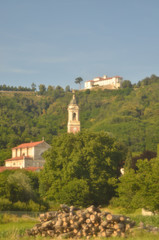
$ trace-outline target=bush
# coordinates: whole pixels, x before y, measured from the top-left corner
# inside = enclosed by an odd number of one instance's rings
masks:
[[[3,198],[1,199],[0,200],[0,211],[4,211],[11,210],[12,206],[12,202],[7,199]]]
[[[25,202],[17,201],[19,202],[15,202],[13,205],[13,206],[12,210],[17,211],[27,211],[28,209],[27,204]]]
[[[46,211],[48,208],[47,204],[41,204],[37,203],[32,200],[31,199],[28,203],[22,202],[19,201],[13,204],[10,210],[19,211],[31,211],[33,212]]]
[[[86,90],[85,91],[86,94],[90,94],[90,89],[88,89]]]
[[[38,212],[40,209],[40,205],[39,204],[34,202],[35,201],[30,200],[27,205],[27,209],[30,211]]]

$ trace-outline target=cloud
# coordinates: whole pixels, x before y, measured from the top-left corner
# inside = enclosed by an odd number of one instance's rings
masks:
[[[8,68],[0,67],[0,72],[10,73],[25,74],[33,74],[38,73],[38,72],[34,70],[30,70],[17,68]]]
[[[37,73],[37,71],[32,70],[18,69],[14,68],[16,69],[10,69],[10,71],[14,73],[25,74],[30,74]]]
[[[55,58],[57,57],[53,58],[55,57],[52,57],[48,58],[42,58],[38,59],[38,62],[45,63],[65,63],[70,61],[71,59],[64,57],[59,57]]]

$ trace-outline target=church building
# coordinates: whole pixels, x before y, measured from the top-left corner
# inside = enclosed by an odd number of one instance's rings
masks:
[[[5,160],[5,167],[21,168],[34,167],[43,167],[45,160],[42,156],[43,153],[51,147],[50,145],[43,140],[43,141],[36,142],[24,143],[16,147],[12,148],[12,158],[10,159]]]
[[[75,92],[73,92],[73,97],[68,106],[68,117],[67,132],[70,133],[75,133],[80,131],[80,127],[79,114],[79,108],[77,104],[75,96]]]

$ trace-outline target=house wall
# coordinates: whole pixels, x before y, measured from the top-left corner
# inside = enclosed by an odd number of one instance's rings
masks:
[[[40,167],[44,166],[45,162],[45,160],[34,160],[33,162],[32,160],[32,165],[28,165],[31,166],[36,167]],[[31,164],[31,163],[30,162],[30,164]]]
[[[16,156],[16,149],[12,149],[12,158],[15,158]]]
[[[103,78],[94,78],[93,80],[85,82],[85,89],[90,89],[94,87],[92,86],[104,86],[111,85],[115,87],[116,88],[122,87],[121,86],[122,82],[122,78],[118,77],[114,77],[109,79],[107,79],[105,75]]]
[[[89,89],[92,88],[92,82],[88,81],[86,82],[85,83],[85,89]]]
[[[24,168],[24,160],[23,159],[21,160],[11,160],[13,161],[9,160],[11,161],[6,161],[5,164],[6,167],[17,167]]]
[[[24,148],[12,149],[12,158],[17,157],[24,156],[28,156],[33,157],[34,155],[34,148],[32,147],[28,148]]]
[[[22,168],[33,167],[42,167],[44,165],[45,161],[46,160],[38,160],[34,161],[31,159],[23,159],[21,160],[12,160],[12,161],[10,160],[5,162],[5,166],[8,167],[18,167]]]
[[[28,156],[33,157],[34,155],[34,147],[30,147],[29,149],[28,147],[28,154],[25,156]]]

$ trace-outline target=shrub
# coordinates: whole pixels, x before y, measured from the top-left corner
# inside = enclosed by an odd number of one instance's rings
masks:
[[[12,202],[7,199],[3,198],[1,199],[0,200],[0,211],[4,211],[11,210],[12,206]]]
[[[28,209],[27,204],[25,202],[17,201],[19,202],[15,202],[13,205],[13,209],[11,210],[20,211],[27,211]]]
[[[30,200],[27,205],[27,208],[29,211],[33,211],[38,212],[40,210],[40,206],[37,202],[36,204],[33,200]]]

